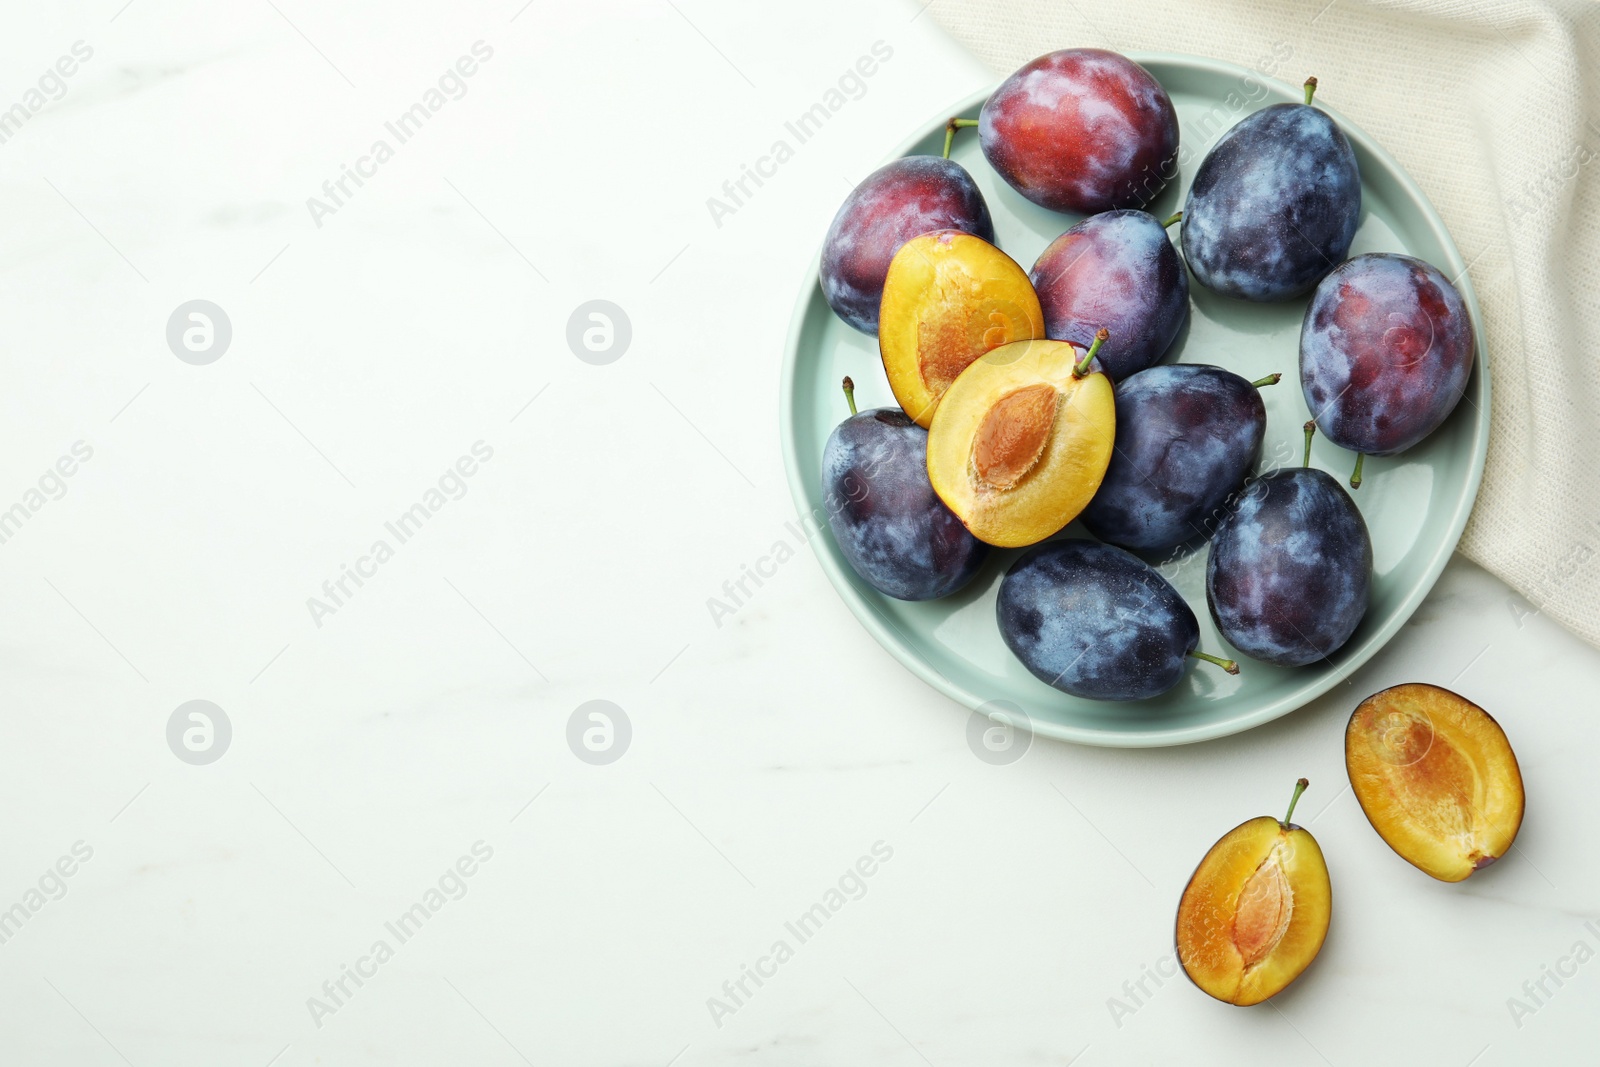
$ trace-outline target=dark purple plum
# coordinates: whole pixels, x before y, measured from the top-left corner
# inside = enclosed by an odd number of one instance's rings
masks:
[[[982,150],[994,170],[1025,198],[1047,209],[1092,214],[1115,208],[1142,207],[1150,203],[1176,173],[1179,130],[1176,114],[1166,90],[1140,65],[1120,54],[1099,49],[1081,48],[1053,52],[1029,62],[1006,79],[984,104],[978,121]]]
[[[1348,255],[1361,213],[1361,182],[1353,147],[1328,114],[1308,104],[1316,81],[1308,81],[1307,104],[1275,104],[1247,116],[1223,135],[1201,163],[1187,196],[1180,237],[1187,264],[1201,284],[1217,293],[1254,301],[1284,300],[1305,294]]]
[[[1049,542],[1030,549],[1011,566],[1001,583],[997,601],[997,617],[1002,639],[1028,670],[1045,683],[1073,695],[1097,700],[1126,701],[1154,697],[1174,687],[1183,675],[1188,657],[1208,659],[1236,674],[1237,665],[1195,652],[1200,633],[1196,616],[1175,589],[1150,566],[1121,549],[1090,540],[1074,539]]]
[[[988,546],[974,537],[934,493],[926,469],[927,432],[896,407],[855,412],[850,379],[844,379],[853,414],[833,430],[825,446],[822,465],[823,490],[830,528],[843,555],[860,577],[879,592],[897,599],[915,601],[934,599],[956,592],[972,580],[987,556]]]
[[[1115,389],[1116,420],[1115,447],[1101,486],[1080,517],[1090,532],[1103,540],[1134,550],[1157,551],[1210,535],[1221,520],[1224,503],[1241,488],[1259,458],[1266,425],[1265,409],[1256,384],[1215,365],[1177,364],[1148,368],[1120,382]],[[1277,375],[1262,379],[1260,386],[1276,382]]]
[[[1363,454],[1386,455],[1405,451],[1433,432],[1456,407],[1466,388],[1473,364],[1474,332],[1465,304],[1455,287],[1433,266],[1409,256],[1383,253],[1363,255],[1347,261],[1324,279],[1307,309],[1300,340],[1300,371],[1305,400],[1321,431],[1337,445]]]
[[[1323,471],[1304,467],[1280,469],[1254,480],[1237,505],[1224,518],[1211,545],[1207,568],[1207,596],[1211,613],[1223,637],[1246,656],[1283,666],[1303,666],[1329,657],[1347,642],[1368,608],[1373,557],[1370,536],[1360,511],[1342,485]]]
[[[822,251],[820,281],[827,302],[839,316],[856,329],[876,336],[882,292],[890,261],[905,242],[924,233],[946,229],[960,230],[994,244],[995,236],[990,211],[970,173],[952,160],[931,156],[909,156],[891,162],[867,177],[848,195],[829,228]]]
[[[1166,352],[1189,317],[1189,289],[1187,272],[1162,223],[1144,211],[1127,209],[1097,214],[1066,231],[1044,250],[1029,275],[1042,305],[1048,338],[1088,348],[1100,328],[1108,329],[1110,338],[1098,354],[1099,365],[1114,382],[1156,364]]]

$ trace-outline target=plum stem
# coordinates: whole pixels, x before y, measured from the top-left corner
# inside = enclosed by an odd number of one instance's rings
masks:
[[[1182,219],[1183,215],[1183,211],[1178,211],[1162,222],[1162,229],[1168,228]]]
[[[1309,420],[1304,424],[1305,444],[1303,464],[1304,467],[1310,467],[1310,461],[1312,441],[1316,428],[1316,424],[1315,420]]]
[[[1282,377],[1282,374],[1276,372],[1252,382],[1252,386],[1258,388],[1278,384]]]
[[[1192,651],[1187,654],[1193,658],[1211,663],[1221,668],[1230,675],[1237,675],[1241,672],[1236,661],[1222,658],[1198,651]]]
[[[1313,97],[1318,85],[1317,77],[1313,76],[1308,78],[1304,85],[1305,93],[1304,102],[1307,106],[1311,105]]]
[[[1281,824],[1285,826],[1289,825],[1292,818],[1293,812],[1301,796],[1307,788],[1309,784],[1307,779],[1302,777],[1297,781],[1293,795],[1287,812]]]
[[[854,384],[851,377],[847,376],[843,378],[842,387],[844,393],[852,416],[857,414],[857,406],[854,397]]]
[[[1362,470],[1364,462],[1365,454],[1359,453],[1350,481],[1350,485],[1352,489],[1358,489],[1362,483]]]
[[[956,130],[979,125],[978,120],[966,119],[953,117],[947,121],[945,139],[943,149],[943,158],[949,158]]]
[[[1093,342],[1082,359],[1074,368],[1072,377],[1081,379],[1089,372],[1089,368],[1101,347],[1109,337],[1109,331],[1105,328],[1100,328],[1096,334]]]

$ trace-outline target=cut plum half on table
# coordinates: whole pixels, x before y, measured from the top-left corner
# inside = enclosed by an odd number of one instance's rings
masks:
[[[1202,991],[1219,1000],[1239,1006],[1254,1005],[1281,992],[1312,963],[1326,938],[1331,912],[1331,886],[1324,857],[1312,834],[1291,822],[1294,809],[1308,782],[1300,778],[1284,820],[1264,816],[1249,820],[1228,833],[1208,851],[1188,883],[1179,904],[1176,927],[1176,952],[1187,975]]]
[[[1511,848],[1523,819],[1525,796],[1518,762],[1503,729],[1485,710],[1447,689],[1413,682],[1387,689],[1363,701],[1350,718],[1345,741],[1347,769],[1354,794],[1374,829],[1397,854],[1435,879],[1456,883],[1499,859]]]

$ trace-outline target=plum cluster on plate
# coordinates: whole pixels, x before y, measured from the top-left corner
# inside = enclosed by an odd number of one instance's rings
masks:
[[[1350,487],[1359,487],[1362,458],[1407,450],[1440,426],[1465,392],[1475,348],[1463,298],[1436,267],[1396,253],[1349,254],[1361,215],[1361,180],[1354,147],[1329,115],[1312,104],[1316,79],[1307,80],[1304,101],[1261,108],[1225,132],[1199,165],[1181,213],[1162,221],[1144,209],[1178,173],[1179,121],[1166,91],[1141,65],[1110,51],[1077,48],[1047,54],[1017,70],[988,98],[978,119],[951,118],[943,157],[899,158],[860,183],[836,214],[823,246],[819,281],[830,306],[852,327],[875,336],[896,407],[851,414],[828,438],[822,465],[829,524],[844,557],[867,584],[887,596],[918,601],[955,594],[979,573],[992,548],[1029,550],[1012,560],[999,589],[996,620],[1007,647],[1040,680],[1078,697],[1126,701],[1155,697],[1178,683],[1192,658],[1238,673],[1235,661],[1198,651],[1199,623],[1183,597],[1140,556],[1211,541],[1206,572],[1207,604],[1220,633],[1242,655],[1291,668],[1324,660],[1349,641],[1367,610],[1374,560],[1368,529],[1349,491],[1308,462],[1313,430],[1359,455]],[[1299,377],[1312,420],[1306,423],[1306,465],[1258,473],[1267,414],[1259,392],[1282,375],[1251,381],[1219,365],[1164,362],[1190,315],[1190,278],[1211,291],[1247,302],[1311,297],[1300,338]],[[1035,205],[1088,217],[1062,232],[1026,271],[997,246],[991,213],[970,173],[948,158],[952,137],[976,125],[985,159],[1005,182]],[[1051,540],[1077,518],[1092,536]]]

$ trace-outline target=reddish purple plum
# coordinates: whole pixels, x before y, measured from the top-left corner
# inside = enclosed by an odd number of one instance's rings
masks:
[[[1276,382],[1276,374],[1254,383],[1220,367],[1197,364],[1178,364],[1148,368],[1120,382],[1115,389],[1116,423],[1114,451],[1100,488],[1080,517],[1089,531],[1102,540],[1134,550],[1159,551],[1211,535],[1223,519],[1225,503],[1239,492],[1260,455],[1267,417],[1258,387]]]
[[[1321,282],[1307,310],[1300,339],[1300,371],[1305,400],[1320,429],[1333,443],[1362,454],[1387,455],[1407,450],[1438,428],[1463,397],[1473,365],[1474,333],[1468,311],[1458,291],[1437,268],[1409,256],[1377,252],[1348,260]]]
[[[1325,112],[1309,105],[1316,79],[1309,79],[1305,104],[1275,104],[1249,115],[1226,132],[1201,163],[1186,199],[1180,236],[1185,258],[1200,284],[1223,295],[1255,301],[1285,300],[1306,294],[1348,254],[1360,218],[1362,190],[1356,158],[1348,138]]]
[[[933,156],[910,156],[895,160],[871,174],[850,193],[831,223],[822,251],[820,281],[827,302],[842,319],[865,334],[877,335],[880,302],[889,264],[900,247],[913,238],[932,231],[948,229],[963,231],[994,244],[995,236],[990,211],[970,173],[954,161]]]
[[[1102,347],[1096,360],[1114,383],[1156,364],[1167,351],[1189,317],[1188,274],[1162,223],[1144,211],[1125,209],[1094,215],[1065,232],[1045,249],[1029,274],[1044,313],[1047,337],[1088,349],[1100,328],[1109,330],[1109,339]]]
[[[896,407],[856,412],[850,379],[845,378],[845,389],[853,414],[833,430],[825,446],[822,465],[823,489],[830,528],[845,560],[868,585],[887,596],[908,601],[932,600],[955,592],[972,580],[988,555],[988,546],[974,537],[934,492],[926,469],[927,432]]]
[[[1176,174],[1179,130],[1176,114],[1167,92],[1144,67],[1119,54],[1099,49],[1081,48],[1053,52],[1029,62],[1004,81],[983,105],[979,120],[980,141],[985,156],[999,175],[1029,201],[1051,210],[1092,214],[1111,209],[1147,206]]]
[[[1350,639],[1366,612],[1370,596],[1373,553],[1368,529],[1352,498],[1334,478],[1319,470],[1305,467],[1280,469],[1252,481],[1238,503],[1223,518],[1211,546],[1207,564],[1207,600],[1220,634],[1243,654],[1281,666],[1304,666],[1330,657]],[[1307,424],[1307,457],[1313,425]]]

